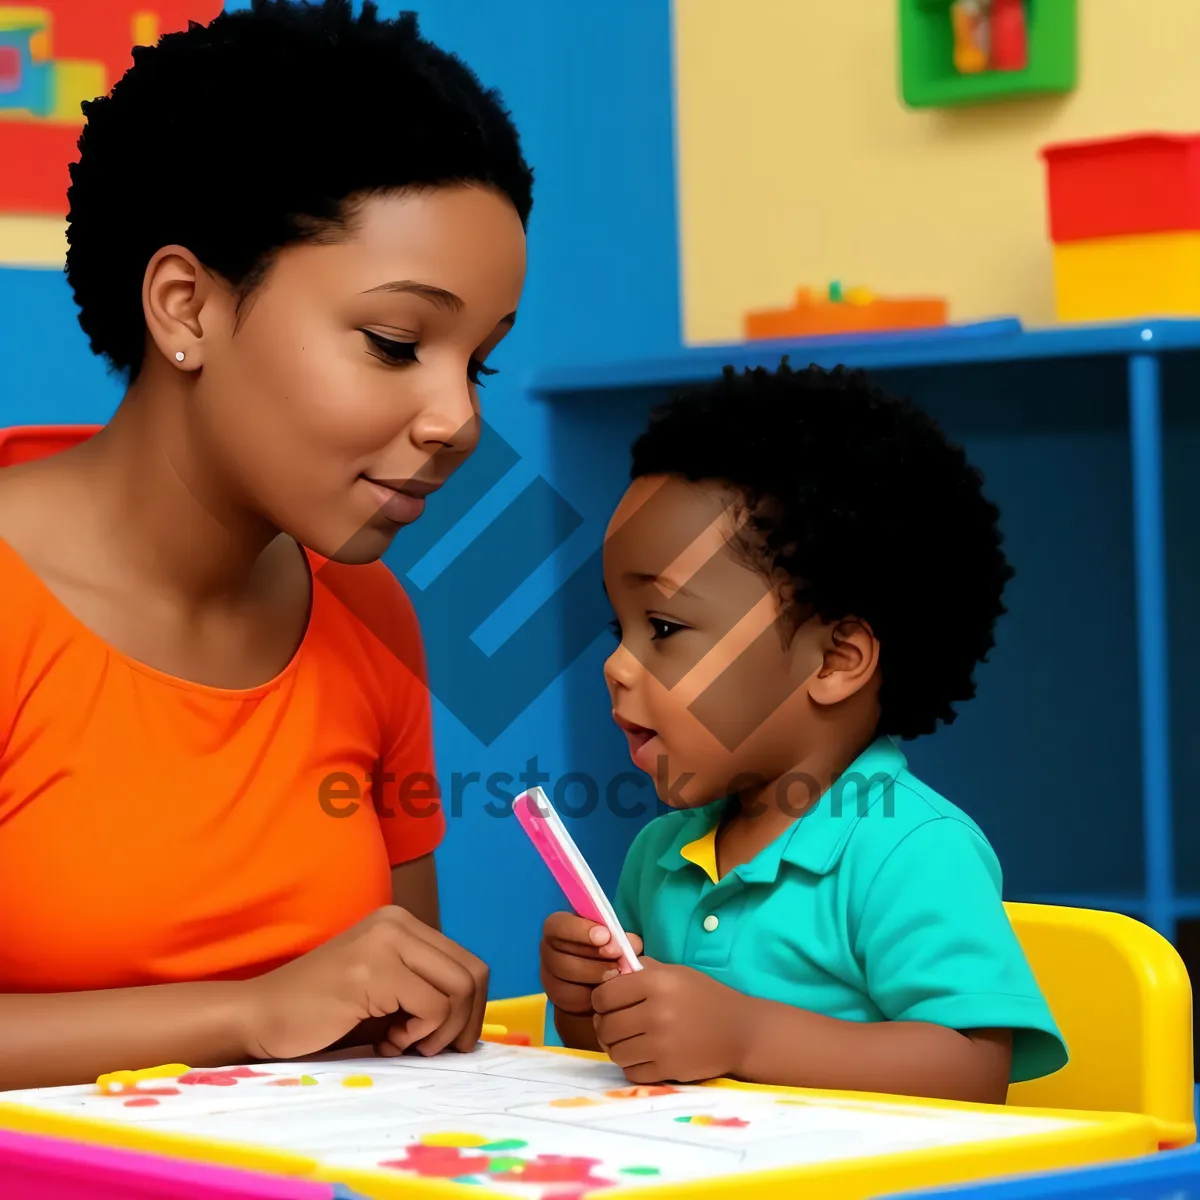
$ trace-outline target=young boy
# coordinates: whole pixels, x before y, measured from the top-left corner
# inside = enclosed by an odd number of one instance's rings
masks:
[[[541,943],[542,977],[564,1045],[606,1052],[634,1084],[730,1076],[751,1082],[1004,1103],[1009,1083],[1053,1073],[1068,1054],[1002,906],[1000,864],[971,818],[911,774],[896,741],[930,733],[974,693],[973,671],[989,652],[1010,569],[980,476],[926,415],[846,370],[792,372],[785,360],[778,371],[734,372],[667,405],[633,447],[632,481],[606,533],[604,574],[620,644],[605,666],[614,719],[627,735],[633,762],[653,777],[659,797],[675,811],[652,820],[633,840],[614,904],[645,969],[617,975],[607,931],[567,912],[548,918]]]

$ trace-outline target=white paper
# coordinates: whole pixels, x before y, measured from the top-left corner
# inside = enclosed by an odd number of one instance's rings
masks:
[[[303,1153],[333,1167],[420,1172],[420,1155],[438,1157],[441,1177],[446,1160],[462,1164],[462,1177],[500,1191],[547,1200],[572,1185],[611,1189],[714,1178],[767,1169],[793,1167],[1053,1132],[1077,1125],[1077,1121],[986,1111],[980,1113],[865,1101],[805,1099],[737,1089],[700,1087],[634,1088],[614,1065],[527,1047],[485,1044],[472,1054],[255,1065],[262,1074],[227,1086],[178,1085],[178,1095],[156,1095],[154,1105],[127,1106],[128,1097],[101,1095],[94,1085],[0,1093],[0,1101],[144,1125],[152,1129]],[[567,1178],[531,1182],[520,1177],[538,1174],[539,1156],[567,1156],[550,1162],[551,1172]],[[271,1080],[305,1075],[317,1082],[307,1086],[280,1086]],[[172,1079],[151,1079],[137,1085],[150,1091],[177,1085]],[[346,1087],[346,1078],[370,1076],[371,1087]],[[428,1146],[448,1139],[460,1145]]]

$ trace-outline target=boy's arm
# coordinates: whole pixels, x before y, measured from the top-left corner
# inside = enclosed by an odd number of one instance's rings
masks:
[[[870,877],[850,878],[851,947],[865,977],[865,988],[882,1019],[844,1020],[744,994],[696,969],[643,959],[646,971],[604,982],[593,996],[602,1041],[633,1083],[704,1079],[726,1074],[756,1083],[1004,1102],[1008,1083],[1052,1073],[1066,1063],[1066,1050],[1001,902],[999,869],[989,846],[973,828],[953,818],[935,818],[904,836]]]
[[[1066,1059],[1061,1039],[1003,907],[999,866],[989,845],[974,829],[958,819],[941,817],[915,828],[890,852],[873,877],[856,906],[855,954],[864,967],[868,992],[886,1019],[876,1022],[842,1021],[774,1003],[747,999],[743,1009],[746,1026],[744,1078],[797,1083],[804,1086],[1004,1103],[1010,1081],[1056,1070]]]
[[[1011,1033],[1007,1030],[975,1030],[962,1033],[942,1026],[920,1022],[859,1023],[827,1017],[774,1002],[745,997],[745,1006],[739,1017],[746,1029],[744,1057],[734,1075],[745,1082],[835,1090],[861,1091],[997,1104],[1005,1103],[1011,1067]]]

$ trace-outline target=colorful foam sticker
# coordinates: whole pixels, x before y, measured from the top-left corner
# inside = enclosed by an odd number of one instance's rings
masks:
[[[912,1150],[926,1151],[1073,1128],[1073,1121],[1029,1114],[778,1095],[761,1091],[693,1086],[633,1086],[610,1062],[491,1042],[468,1054],[247,1066],[193,1071],[181,1063],[143,1072],[113,1072],[89,1086],[6,1093],[2,1100],[50,1111],[143,1124],[150,1131],[199,1137],[215,1143],[290,1151],[317,1162],[327,1178],[358,1178],[358,1171],[477,1184],[483,1191],[554,1200],[595,1192],[730,1177],[746,1172],[829,1163]]]
[[[381,1076],[377,1085],[373,1076],[366,1075],[359,1064],[348,1063],[349,1070],[308,1063],[305,1073],[287,1065],[191,1070],[182,1064],[136,1072],[120,1071],[100,1076],[96,1084],[4,1094],[4,1102],[35,1103],[40,1107],[82,1117],[99,1117],[107,1120],[168,1122],[178,1117],[217,1116],[222,1113],[305,1105],[367,1086],[388,1093],[417,1090],[432,1083],[408,1073]]]

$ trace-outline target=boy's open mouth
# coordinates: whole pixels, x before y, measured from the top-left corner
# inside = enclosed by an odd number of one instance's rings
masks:
[[[645,752],[650,743],[659,736],[656,730],[629,721],[614,712],[614,721],[627,736],[632,761],[644,770],[652,770],[653,760]]]

